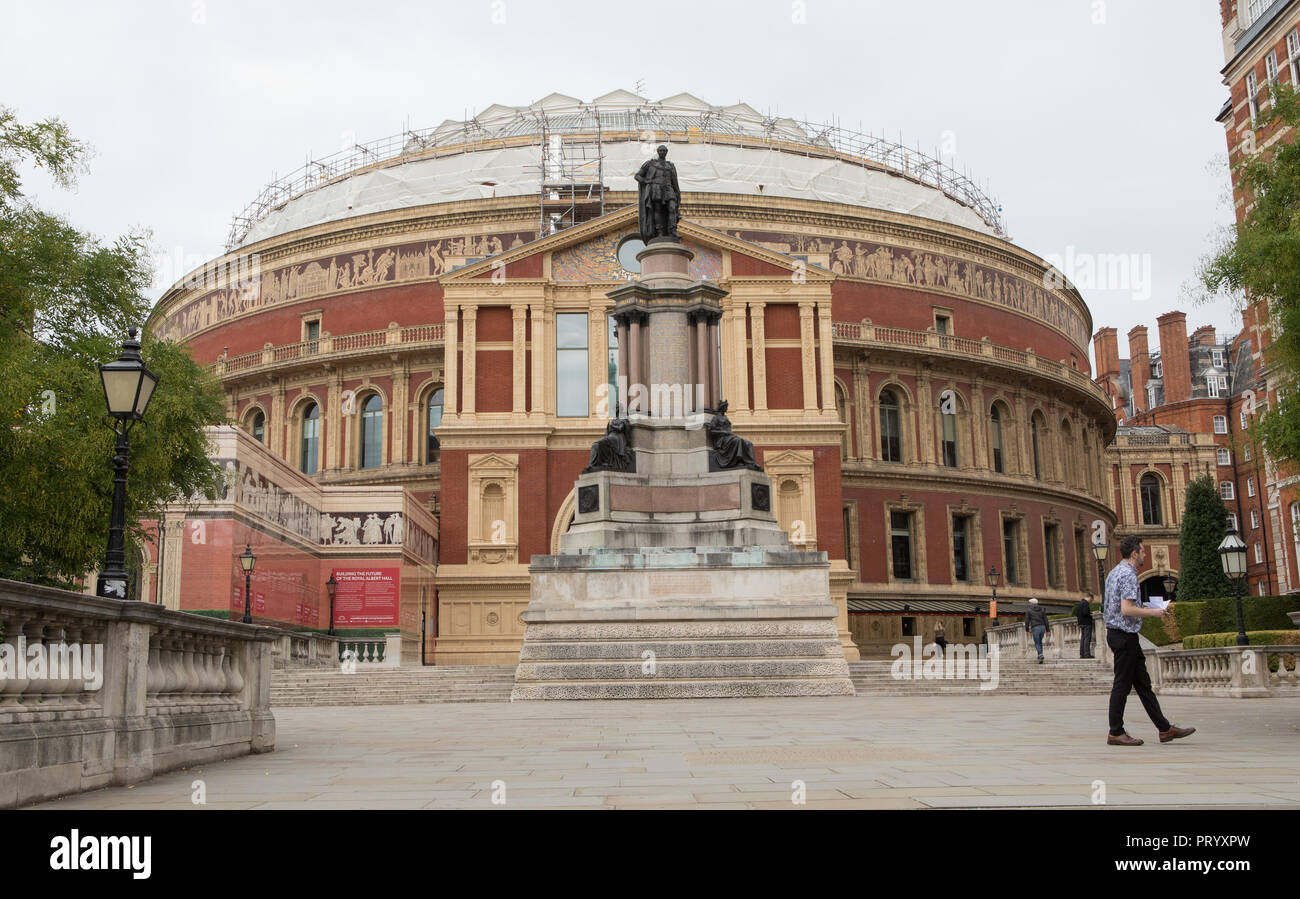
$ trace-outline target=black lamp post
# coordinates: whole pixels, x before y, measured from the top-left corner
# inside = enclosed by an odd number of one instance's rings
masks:
[[[1178,579],[1169,572],[1163,578],[1163,583],[1166,593],[1166,597],[1169,602],[1173,602],[1178,582]]]
[[[245,608],[242,622],[248,624],[254,623],[251,613],[251,575],[255,565],[256,557],[251,551],[251,545],[246,543],[246,550],[238,557],[245,574]]]
[[[990,623],[992,627],[998,627],[997,602],[996,589],[1000,580],[1000,574],[996,568],[996,566],[992,566],[987,574],[987,580],[989,585],[992,589],[992,598],[990,604]]]
[[[114,496],[105,561],[97,577],[96,596],[126,599],[129,595],[129,575],[125,569],[125,520],[126,482],[129,465],[129,433],[134,424],[142,419],[159,379],[146,368],[140,354],[140,342],[136,339],[137,329],[130,328],[117,361],[99,365],[99,370],[111,427],[117,436],[114,458]]]
[[[1104,540],[1100,540],[1092,545],[1092,549],[1098,568],[1098,592],[1104,607],[1106,585],[1105,580],[1104,565],[1108,554],[1109,546]]]
[[[335,635],[334,607],[337,584],[333,571],[332,570],[330,576],[326,583],[330,606],[329,625],[327,633],[331,636]]]
[[[1246,573],[1247,560],[1246,546],[1237,535],[1235,530],[1229,530],[1219,547],[1222,567],[1224,572],[1234,583],[1238,629],[1236,643],[1240,646],[1249,645],[1249,640],[1245,632],[1242,599],[1242,583]]]

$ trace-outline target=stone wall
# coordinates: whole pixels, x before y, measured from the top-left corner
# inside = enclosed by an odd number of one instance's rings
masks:
[[[12,808],[67,794],[113,785],[139,783],[158,773],[274,748],[275,724],[269,705],[273,631],[170,610],[154,604],[106,599],[0,579],[0,808]]]

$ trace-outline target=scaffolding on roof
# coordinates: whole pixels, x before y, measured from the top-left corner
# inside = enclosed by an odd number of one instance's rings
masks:
[[[567,187],[570,205],[561,211],[560,221],[577,220],[599,200],[603,210],[603,145],[618,141],[707,143],[772,150],[811,157],[835,159],[898,176],[938,190],[972,211],[998,235],[1006,236],[1000,205],[969,178],[931,155],[887,139],[829,124],[756,114],[747,107],[674,106],[645,100],[638,105],[585,103],[537,104],[525,107],[494,107],[475,118],[419,130],[409,130],[308,161],[302,167],[267,184],[250,204],[233,219],[226,250],[240,246],[256,223],[299,196],[367,169],[399,165],[412,160],[474,152],[492,147],[524,146],[540,140],[543,170],[549,165],[553,141],[559,138],[558,154],[552,168]],[[549,195],[543,186],[538,230],[547,227]]]
[[[590,115],[589,127],[581,130],[552,130],[548,118],[543,114],[540,146],[541,160],[538,173],[540,189],[538,237],[543,237],[604,215],[605,184],[603,178],[602,134],[600,115]]]

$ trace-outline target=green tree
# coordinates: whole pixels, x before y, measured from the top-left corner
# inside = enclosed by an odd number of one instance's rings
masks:
[[[66,587],[102,562],[111,508],[114,434],[105,424],[105,405],[96,365],[115,359],[128,327],[145,321],[151,304],[142,293],[152,278],[147,232],[127,234],[108,247],[63,219],[37,209],[21,192],[20,166],[42,169],[60,187],[69,187],[84,169],[89,147],[72,137],[59,119],[24,126],[10,109],[0,107],[0,412],[7,426],[0,429],[0,576]],[[208,459],[203,427],[224,421],[220,385],[178,345],[145,339],[143,353],[146,363],[161,380],[144,421],[132,430],[126,523],[139,541],[141,517],[155,517],[164,504],[197,495],[216,495],[221,471]]]
[[[1272,344],[1264,348],[1265,363],[1273,368],[1275,380],[1286,389],[1283,400],[1265,409],[1261,401],[1254,427],[1267,452],[1276,460],[1300,459],[1300,405],[1294,393],[1300,368],[1300,144],[1289,135],[1264,149],[1265,140],[1273,131],[1300,128],[1300,98],[1287,85],[1273,87],[1267,108],[1260,111],[1256,128],[1247,133],[1241,156],[1233,166],[1239,187],[1251,205],[1229,241],[1202,264],[1201,281],[1212,294],[1227,292],[1243,293],[1252,301],[1265,301],[1271,318]]]
[[[1179,542],[1179,558],[1181,567],[1177,589],[1177,599],[1181,601],[1195,601],[1232,595],[1232,587],[1222,569],[1218,547],[1227,531],[1227,511],[1212,477],[1208,475],[1192,482],[1187,488]]]

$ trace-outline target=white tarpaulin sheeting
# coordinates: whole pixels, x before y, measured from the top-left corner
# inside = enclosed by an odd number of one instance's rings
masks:
[[[941,191],[898,176],[833,159],[815,158],[773,150],[701,143],[671,143],[668,158],[676,164],[682,191],[790,197],[847,204],[918,216],[990,234],[996,233],[974,210],[950,198]],[[304,194],[273,210],[250,228],[243,245],[325,222],[384,211],[496,196],[540,195],[540,145],[502,149],[489,149],[431,159],[417,160],[362,172]],[[603,182],[609,190],[636,190],[633,175],[653,151],[639,141],[603,144]]]

